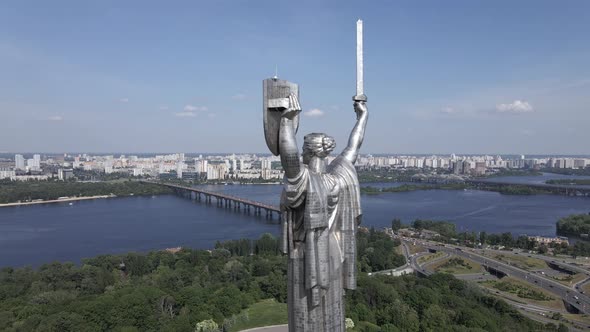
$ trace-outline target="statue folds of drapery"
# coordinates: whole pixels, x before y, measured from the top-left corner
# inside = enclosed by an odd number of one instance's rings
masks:
[[[317,173],[305,166],[301,168],[300,174],[294,178],[287,178],[282,198],[283,220],[282,241],[283,251],[289,255],[288,277],[289,281],[289,307],[293,309],[293,317],[288,324],[296,326],[295,331],[344,331],[344,316],[343,289],[356,289],[356,231],[361,215],[359,186],[354,165],[342,157],[338,157],[330,164],[325,173]]]
[[[354,166],[364,135],[368,114],[364,95],[355,99],[354,107],[357,117],[357,121],[351,133],[347,146],[328,166],[325,159],[336,146],[333,138],[321,133],[311,133],[304,137],[303,152],[300,158],[295,136],[299,123],[299,114],[301,110],[298,99],[298,86],[292,83],[273,78],[264,81],[263,87],[265,96],[264,108],[266,141],[272,153],[280,155],[285,175],[285,184],[281,200],[281,207],[283,219],[282,238],[282,249],[288,256],[288,297],[289,331],[294,332],[345,331],[344,289],[356,289],[356,231],[361,218],[360,192],[357,174]]]

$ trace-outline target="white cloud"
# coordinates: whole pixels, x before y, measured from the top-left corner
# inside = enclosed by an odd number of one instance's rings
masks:
[[[306,116],[311,117],[320,117],[324,115],[325,113],[325,112],[319,109],[315,108],[304,112],[303,114]]]
[[[187,112],[195,112],[202,111],[206,111],[209,109],[205,106],[196,106],[188,104],[186,106],[185,104],[184,111]]]
[[[208,107],[204,106],[196,106],[188,104],[186,105],[185,105],[182,112],[179,112],[175,113],[175,116],[180,117],[196,117],[198,112],[204,112],[208,111]]]
[[[531,104],[526,101],[516,100],[514,102],[507,104],[500,104],[496,105],[496,109],[498,112],[505,113],[524,113],[533,112],[534,110]]]
[[[54,115],[56,116],[50,116],[46,119],[49,121],[62,121],[63,119],[63,117],[58,115]]]
[[[122,103],[128,103],[129,101],[129,99],[127,98],[122,98],[118,100]]]
[[[175,116],[180,117],[194,117],[197,115],[193,112],[189,111],[183,111],[185,112],[181,112],[175,113]]]
[[[451,107],[445,107],[441,109],[441,110],[442,113],[451,114],[459,112],[455,109]]]
[[[234,100],[245,100],[247,97],[248,96],[242,93],[239,93],[234,95],[231,98]]]

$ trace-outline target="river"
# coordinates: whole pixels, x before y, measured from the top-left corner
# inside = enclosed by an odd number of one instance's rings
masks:
[[[213,247],[216,241],[243,238],[256,238],[266,232],[278,234],[279,228],[277,221],[269,222],[264,218],[233,211],[171,195],[151,197],[128,197],[75,202],[71,205],[64,203],[30,206],[0,208],[0,267],[30,265],[35,266],[56,260],[79,262],[82,258],[111,253],[140,252],[180,246],[206,249]],[[523,196],[510,196],[492,192],[472,190],[421,190],[401,193],[386,193],[378,195],[362,195],[363,225],[378,228],[389,226],[393,218],[398,218],[407,223],[417,218],[454,221],[459,230],[497,232],[511,232],[516,235],[521,234],[555,236],[555,223],[559,218],[570,214],[590,212],[590,198],[547,195]],[[277,204],[281,189],[279,185],[205,186],[209,190],[220,191],[266,203]]]

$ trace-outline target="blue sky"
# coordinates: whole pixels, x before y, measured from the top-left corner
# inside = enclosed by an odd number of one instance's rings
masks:
[[[0,1],[0,151],[167,152],[267,152],[262,130],[261,80],[273,75],[277,64],[280,77],[300,84],[301,102],[304,110],[299,135],[318,130],[334,136],[342,149],[355,120],[351,100],[355,86],[355,20],[362,17],[365,27],[365,89],[369,99],[370,118],[363,153],[459,153],[589,154],[590,134],[590,1],[365,1],[362,6],[343,1],[248,1]]]

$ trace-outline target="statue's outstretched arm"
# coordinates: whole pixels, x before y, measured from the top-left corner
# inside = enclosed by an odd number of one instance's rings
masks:
[[[357,159],[359,150],[362,144],[364,137],[366,124],[368,119],[368,112],[366,104],[364,101],[355,101],[354,106],[355,111],[357,115],[357,121],[351,133],[349,138],[348,145],[344,150],[341,155],[352,163],[355,163],[356,159]]]
[[[294,178],[299,174],[301,165],[300,164],[299,152],[296,140],[294,124],[294,118],[301,110],[298,99],[294,94],[289,97],[290,104],[289,109],[283,110],[279,132],[279,150],[281,163],[287,177],[288,178]]]

